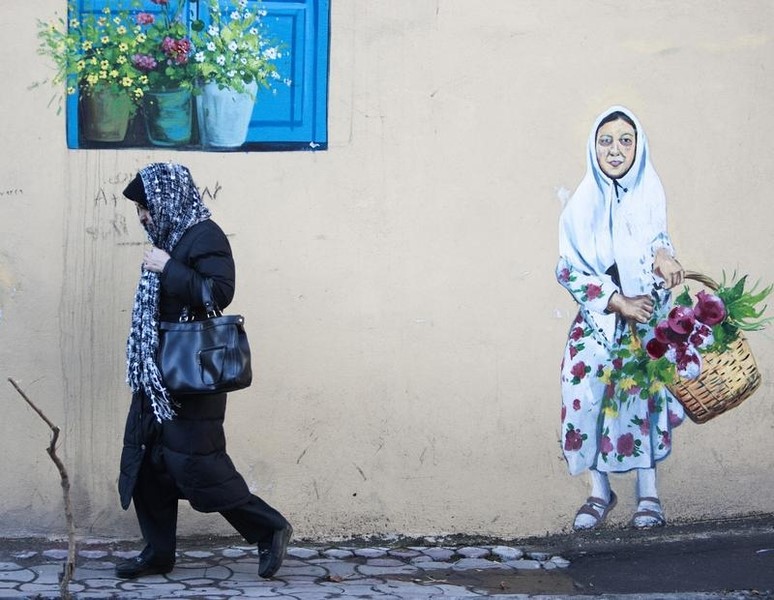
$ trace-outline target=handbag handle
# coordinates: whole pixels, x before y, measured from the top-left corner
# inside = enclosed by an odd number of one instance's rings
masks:
[[[213,283],[211,278],[202,278],[202,283],[201,292],[203,305],[206,318],[210,318],[222,316],[222,312],[214,298],[212,291],[212,287]],[[196,319],[195,313],[191,309],[189,305],[185,305],[181,310],[179,322],[190,322]]]

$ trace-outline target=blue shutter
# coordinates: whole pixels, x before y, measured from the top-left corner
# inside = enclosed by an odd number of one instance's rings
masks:
[[[277,64],[282,78],[292,81],[289,86],[281,80],[275,82],[275,91],[260,90],[252,116],[246,143],[240,150],[258,150],[320,148],[327,148],[327,109],[330,0],[247,0],[256,9],[261,8],[268,13],[264,20],[268,36],[282,47],[282,57]],[[69,148],[81,148],[78,132],[78,95],[67,97],[66,109],[67,121],[67,143]],[[99,13],[107,6],[115,10],[132,4],[119,0],[75,0],[78,19],[89,13]],[[189,8],[183,12],[189,17],[206,13],[206,0],[188,0]],[[133,12],[159,12],[159,6],[147,0],[142,0],[139,6],[133,4]],[[108,147],[132,147],[131,142]],[[183,149],[196,149],[195,145]]]

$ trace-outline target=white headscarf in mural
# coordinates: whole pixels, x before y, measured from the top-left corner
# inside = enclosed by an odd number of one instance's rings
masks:
[[[651,293],[655,281],[652,269],[654,249],[664,247],[672,251],[666,228],[666,201],[662,184],[651,163],[647,139],[641,124],[631,111],[621,106],[613,106],[602,113],[596,120],[589,135],[587,146],[587,172],[565,208],[560,219],[560,255],[577,270],[600,277],[603,281],[612,286],[611,276],[606,273],[613,264],[617,265],[622,293],[628,297]],[[614,112],[621,112],[630,118],[636,128],[636,155],[632,166],[624,176],[614,181],[603,172],[598,163],[596,152],[596,134],[601,122]],[[615,325],[615,315],[593,314],[599,328],[610,337]]]
[[[164,385],[162,377],[156,363],[156,356],[159,343],[159,314],[160,274],[142,269],[133,305],[131,328],[127,343],[127,380],[132,392],[143,391],[150,400],[158,422],[171,419],[175,416],[172,398]],[[202,202],[189,171],[185,166],[168,163],[154,163],[140,170],[141,177],[153,226],[146,228],[148,238],[154,245],[170,254],[188,228],[210,217],[210,212]]]

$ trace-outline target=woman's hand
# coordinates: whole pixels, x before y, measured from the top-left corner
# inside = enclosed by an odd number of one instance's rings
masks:
[[[620,314],[623,318],[641,323],[647,323],[653,314],[654,305],[651,297],[647,295],[641,295],[633,297],[626,297],[620,293],[616,293],[611,296],[607,307],[608,311]]]
[[[676,259],[670,255],[666,249],[660,248],[655,255],[653,265],[653,271],[659,276],[664,279],[665,284],[668,289],[680,284],[684,281],[685,275],[684,269]]]
[[[143,268],[149,271],[160,273],[162,272],[166,264],[170,259],[170,255],[165,251],[159,248],[153,247],[152,249],[148,250],[144,253]]]

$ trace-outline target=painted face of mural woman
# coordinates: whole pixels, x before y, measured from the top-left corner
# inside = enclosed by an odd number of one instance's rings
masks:
[[[596,155],[599,166],[604,173],[613,180],[623,177],[629,170],[634,162],[636,151],[636,131],[633,125],[623,118],[618,117],[611,120],[604,121],[599,127],[596,134]]]

